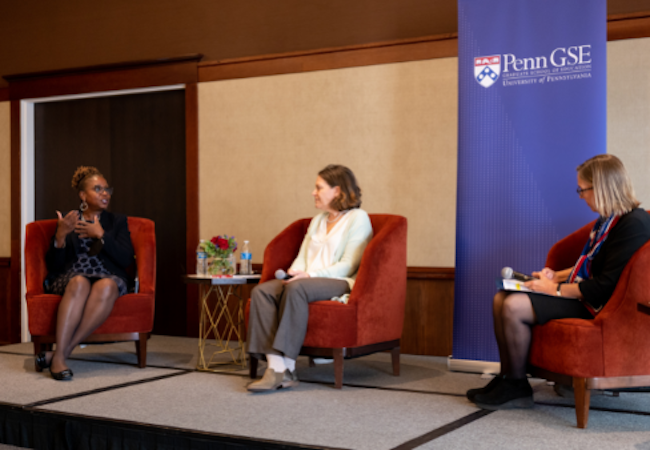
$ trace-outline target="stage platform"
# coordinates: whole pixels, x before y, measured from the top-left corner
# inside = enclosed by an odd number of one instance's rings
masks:
[[[477,374],[453,373],[447,370],[445,358],[402,355],[401,377],[392,376],[390,354],[377,354],[345,362],[344,388],[339,390],[333,388],[334,376],[331,363],[309,368],[307,358],[299,358],[297,369],[301,383],[297,388],[265,394],[252,394],[246,391],[247,370],[229,370],[217,373],[196,372],[197,339],[154,336],[150,339],[146,369],[137,369],[133,343],[95,345],[76,350],[69,363],[75,374],[72,382],[58,382],[50,378],[48,371],[35,373],[31,343],[0,347],[0,444],[29,448],[158,449],[305,449],[309,448],[378,450],[382,449],[571,448],[650,448],[650,393],[621,393],[619,397],[609,395],[593,396],[588,430],[577,429],[572,399],[559,398],[545,382],[533,379],[536,406],[530,410],[487,412],[478,409],[463,396],[467,389],[484,385],[487,381]]]

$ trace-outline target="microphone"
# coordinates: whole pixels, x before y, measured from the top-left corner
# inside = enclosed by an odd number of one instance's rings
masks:
[[[288,275],[283,269],[279,269],[275,271],[275,278],[281,280],[287,280],[293,278],[293,276],[292,275]]]
[[[501,272],[501,274],[502,278],[507,279],[513,279],[524,282],[529,281],[534,279],[536,278],[520,273],[516,272],[510,267],[504,267]]]

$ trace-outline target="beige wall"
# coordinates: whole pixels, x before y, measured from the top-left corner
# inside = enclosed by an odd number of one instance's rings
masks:
[[[617,41],[608,43],[608,135],[607,144],[608,152],[617,155],[623,160],[631,175],[638,196],[646,209],[650,209],[650,38]]]
[[[402,214],[409,218],[409,266],[454,266],[457,108],[457,58],[424,61],[199,84],[200,116],[200,232],[202,237],[225,233],[252,240],[254,262],[261,262],[264,247],[272,237],[294,219],[315,215],[310,195],[316,172],[330,162],[347,164],[355,171],[364,190],[364,208],[370,212],[386,212]],[[630,171],[639,199],[650,209],[650,67],[650,38],[608,42],[608,151],[621,157]],[[10,257],[10,121],[9,102],[0,102],[0,257]]]
[[[10,183],[11,179],[10,164],[10,102],[0,102],[0,257],[11,257],[11,243],[10,222],[11,218],[10,211]]]
[[[205,83],[199,84],[200,150],[200,234],[204,238],[223,233],[251,240],[254,262],[261,262],[264,247],[284,227],[297,218],[313,216],[316,212],[310,195],[318,170],[330,163],[341,163],[353,169],[363,190],[363,208],[370,213],[391,213],[405,215],[409,221],[408,265],[413,266],[454,266],[457,122],[457,58],[442,59],[307,73]]]

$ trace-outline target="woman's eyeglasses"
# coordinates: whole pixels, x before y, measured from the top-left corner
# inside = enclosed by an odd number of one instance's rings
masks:
[[[593,187],[588,187],[590,188],[578,188],[576,191],[579,196],[582,196],[585,191],[593,190]]]
[[[109,195],[112,195],[114,190],[114,188],[112,187],[103,187],[99,185],[97,185],[93,187],[93,190],[98,194],[102,194],[100,193],[105,192]]]

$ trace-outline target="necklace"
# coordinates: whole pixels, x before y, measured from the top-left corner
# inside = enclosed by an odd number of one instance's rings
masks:
[[[327,223],[331,223],[335,222],[341,217],[342,213],[343,212],[339,212],[335,217],[335,218],[330,220],[328,217],[327,222]]]

